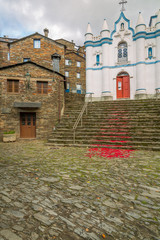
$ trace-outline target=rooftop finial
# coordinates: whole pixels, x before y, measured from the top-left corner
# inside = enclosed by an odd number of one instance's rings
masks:
[[[121,10],[122,12],[125,11],[124,4],[128,3],[127,2],[126,0],[122,0],[118,3],[121,5],[122,5],[122,9]]]

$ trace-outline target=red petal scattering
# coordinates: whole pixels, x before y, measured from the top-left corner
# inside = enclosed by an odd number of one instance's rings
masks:
[[[107,158],[128,158],[130,155],[134,150],[117,149],[104,148],[90,148],[87,154],[88,157],[91,158],[95,156]],[[105,145],[106,147],[109,145]],[[101,145],[96,145],[99,146]]]

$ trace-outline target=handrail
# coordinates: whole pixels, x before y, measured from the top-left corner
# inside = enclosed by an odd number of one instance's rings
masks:
[[[86,116],[87,114],[87,108],[89,101],[85,102],[85,103],[82,108],[81,112],[80,112],[76,121],[73,127],[73,144],[75,144],[75,132],[80,121],[81,121],[81,128],[82,126],[82,118],[85,111],[86,109]],[[92,92],[90,95],[91,99],[91,103],[92,101]]]

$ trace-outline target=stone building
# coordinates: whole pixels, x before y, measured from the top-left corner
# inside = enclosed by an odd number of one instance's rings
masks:
[[[66,46],[65,51],[65,67],[64,65],[65,70],[65,74],[67,82],[67,86],[66,93],[72,93],[85,94],[86,88],[86,74],[85,67],[86,69],[85,52],[85,48],[83,47],[77,47],[73,41],[71,42],[68,41],[64,39],[58,39],[60,40],[56,40],[56,42],[63,44]]]
[[[32,139],[47,138],[48,136],[59,121],[63,113],[65,105],[65,90],[66,86],[64,72],[65,74],[64,67],[65,60],[64,56],[65,48],[63,44],[56,42],[48,37],[48,30],[45,28],[45,36],[38,33],[19,39],[0,38],[0,43],[0,138],[2,138],[2,134],[4,131],[15,130],[16,132],[17,138],[30,138]]]
[[[5,38],[2,42],[0,39],[0,49],[2,49],[1,53],[0,62],[1,66],[11,65],[24,62],[29,60],[36,63],[46,67],[50,69],[53,69],[53,64],[55,59],[53,58],[55,53],[59,55],[60,56],[59,61],[59,69],[60,73],[64,74],[64,64],[65,60],[64,57],[65,47],[64,45],[53,40],[48,37],[48,35],[42,35],[38,33],[33,34],[20,39],[15,40],[5,41]]]
[[[0,125],[1,135],[2,137],[2,132],[12,130],[16,131],[17,138],[47,138],[54,128],[63,112],[64,108],[64,83],[65,85],[64,77],[61,73],[55,72],[50,69],[33,62],[27,61],[28,62],[18,63],[13,65],[2,67],[0,69],[0,101],[1,105],[0,112]]]
[[[130,21],[125,15],[123,6],[126,1],[121,1],[122,7],[121,13],[114,25],[114,29],[110,31],[106,20],[104,20],[103,26],[99,36],[93,36],[90,24],[89,23],[85,37],[86,57],[86,99],[92,93],[94,101],[108,100],[124,98],[131,99],[152,98],[156,96],[160,90],[160,10],[153,16],[151,16],[149,26],[146,25],[140,12],[137,23],[135,28],[132,28]]]

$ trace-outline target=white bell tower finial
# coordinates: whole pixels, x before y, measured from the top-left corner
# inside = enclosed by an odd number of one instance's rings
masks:
[[[122,12],[125,11],[124,3],[125,4],[128,2],[126,0],[122,0],[118,3],[121,5],[122,5],[122,9],[121,10]]]

